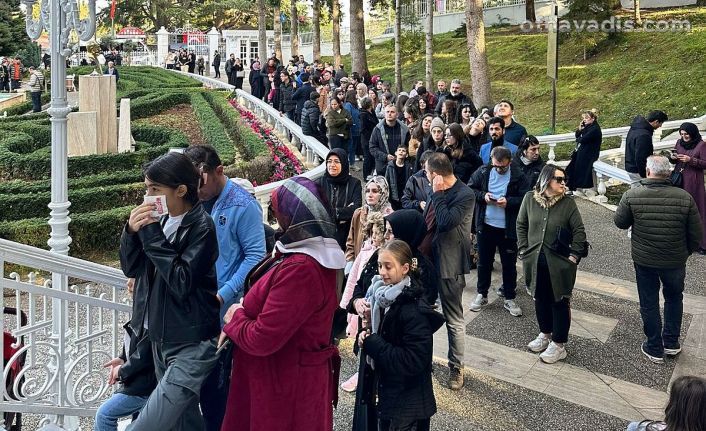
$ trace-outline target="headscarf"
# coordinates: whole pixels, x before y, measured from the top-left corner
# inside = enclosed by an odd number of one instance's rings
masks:
[[[426,226],[423,215],[418,211],[413,209],[400,209],[385,217],[385,220],[390,223],[395,238],[406,242],[413,251],[417,249],[424,239],[426,232]]]
[[[685,142],[680,138],[677,143],[679,144],[687,150],[691,150],[696,147],[697,144],[702,141],[702,138],[699,131],[697,126],[694,124],[689,122],[685,122],[680,125],[679,132],[683,131],[689,134],[690,138],[690,142]]]
[[[389,187],[386,179],[382,176],[377,175],[372,177],[368,180],[366,184],[365,189],[371,184],[375,184],[379,188],[380,192],[380,197],[378,203],[375,205],[369,205],[364,201],[364,205],[368,213],[376,211],[385,214],[391,213],[391,207],[389,201]],[[386,208],[390,206],[390,209]]]
[[[328,182],[336,184],[345,184],[350,176],[348,156],[346,151],[341,148],[334,148],[326,156],[325,160],[326,162],[331,155],[336,155],[339,159],[341,163],[341,171],[339,175],[335,177],[331,176],[328,172],[327,168],[324,175]],[[332,202],[332,204],[336,204]]]
[[[304,177],[297,177],[287,180],[279,187],[272,192],[271,200],[275,216],[283,232],[274,248],[282,253],[300,253],[308,255],[316,259],[322,266],[332,269],[343,269],[346,263],[345,257],[335,238],[336,227],[333,220],[326,197],[314,182]]]

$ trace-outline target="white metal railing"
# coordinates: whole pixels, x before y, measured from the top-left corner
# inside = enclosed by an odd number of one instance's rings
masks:
[[[112,390],[107,384],[107,373],[101,365],[119,354],[123,341],[123,324],[128,320],[131,309],[124,291],[126,279],[120,270],[91,262],[0,239],[0,330],[12,336],[16,341],[7,343],[4,337],[0,341],[0,350],[12,354],[3,364],[0,391],[0,412],[13,412],[56,415],[51,419],[44,419],[43,423],[65,424],[74,416],[93,416],[99,404]],[[64,291],[52,288],[52,282],[58,277],[65,277],[70,290]],[[5,430],[5,425],[0,415],[0,430]]]

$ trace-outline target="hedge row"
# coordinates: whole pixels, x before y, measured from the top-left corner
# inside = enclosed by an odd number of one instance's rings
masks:
[[[81,214],[71,214],[71,222],[68,229],[73,240],[71,247],[71,255],[84,255],[96,250],[118,250],[120,234],[134,205],[114,209]],[[4,222],[0,223],[0,237],[13,241],[41,248],[48,249],[46,242],[49,238],[50,228],[45,218],[32,218],[23,220]]]
[[[226,131],[223,125],[206,99],[206,93],[192,94],[191,105],[194,113],[197,119],[203,135],[207,143],[213,147],[218,153],[221,160],[224,165],[232,164],[236,158],[236,151],[234,142]]]
[[[131,101],[131,120],[134,120],[149,117],[160,113],[174,106],[181,104],[190,104],[191,96],[188,92],[151,92],[136,99]]]
[[[133,129],[133,135],[137,142],[135,152],[116,154],[100,154],[68,158],[68,174],[70,178],[75,178],[109,172],[123,171],[133,169],[166,152],[173,147],[188,147],[188,139],[180,132],[141,124]],[[0,136],[0,174],[5,178],[35,180],[49,178],[50,174],[50,156],[51,150],[48,141],[36,140],[27,134],[19,132],[8,132]]]
[[[80,189],[121,184],[129,184],[142,181],[143,178],[141,169],[130,170],[69,179],[68,184],[69,190],[76,189]],[[4,182],[0,182],[0,195],[15,194],[37,193],[50,191],[51,187],[51,180],[45,180],[28,181],[20,180],[15,180]]]
[[[226,93],[218,92],[207,92],[204,96],[233,140],[238,146],[245,160],[252,160],[260,156],[270,156],[269,149],[266,144],[262,139],[253,133],[243,125],[243,121],[237,111],[231,106],[229,101],[224,97]]]
[[[144,194],[144,183],[140,182],[129,184],[121,184],[81,189],[69,189],[69,199],[71,203],[70,212],[78,214],[110,209],[116,206],[135,205],[140,203]],[[6,195],[0,195],[0,199],[3,203],[0,207],[0,220],[8,221],[47,216],[49,212],[47,206],[51,201],[51,194],[48,190],[43,192]]]
[[[31,95],[27,94],[27,101],[12,106],[0,112],[0,114],[4,114],[6,112],[8,117],[12,116],[16,116],[28,113],[33,109],[32,103],[29,96]],[[42,93],[41,101],[42,105],[48,103],[51,99],[51,95],[47,92]]]

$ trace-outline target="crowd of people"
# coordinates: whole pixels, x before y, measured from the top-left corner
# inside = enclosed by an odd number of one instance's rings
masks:
[[[468,274],[477,270],[476,295],[469,308],[473,312],[496,306],[517,317],[524,313],[515,298],[526,291],[533,297],[538,333],[526,346],[548,365],[567,358],[573,292],[579,263],[589,252],[588,237],[574,196],[593,188],[592,163],[597,159],[602,137],[595,110],[585,111],[576,133],[576,149],[567,169],[543,163],[539,141],[515,120],[515,107],[509,99],[480,109],[461,90],[461,80],[439,81],[433,94],[419,80],[409,93],[393,94],[384,79],[336,70],[322,63],[306,64],[300,56],[284,67],[274,58],[250,65],[250,89],[327,146],[324,175],[315,182],[299,176],[285,181],[271,195],[271,209],[279,229],[275,234],[266,222],[249,181],[225,177],[219,156],[210,146],[190,146],[183,154],[171,152],[151,162],[144,171],[147,196],[166,196],[168,216],[154,217],[155,204],[144,203],[133,210],[121,238],[121,265],[132,286],[133,310],[123,355],[108,363],[111,383],[120,381],[123,387],[100,408],[96,420],[96,430],[113,430],[118,417],[136,415],[129,430],[173,429],[238,430],[331,430],[339,389],[356,394],[353,422],[355,430],[429,430],[437,408],[431,378],[434,333],[445,325],[448,338],[448,388],[459,391],[464,385],[465,324],[462,297]],[[686,259],[703,247],[705,144],[694,125],[683,123],[674,153],[659,155],[627,156],[626,166],[645,166],[638,185],[624,194],[615,216],[615,225],[630,232],[646,340],[640,348],[649,361],[658,363],[678,354]],[[666,428],[704,420],[705,380],[696,376],[675,381],[665,419]],[[340,376],[339,340],[352,337],[359,370],[350,376]],[[496,252],[500,257],[502,283],[496,288],[501,301],[488,301]],[[644,133],[630,129],[626,151],[643,155]],[[660,110],[636,119],[636,129],[646,123],[655,131],[667,117]],[[659,308],[660,281],[665,289],[664,329]],[[670,164],[676,164],[683,183],[677,188]],[[519,259],[524,276],[519,290],[516,266]],[[630,430],[662,424],[632,423]]]

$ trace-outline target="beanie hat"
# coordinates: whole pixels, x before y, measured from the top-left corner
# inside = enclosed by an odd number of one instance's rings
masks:
[[[443,130],[445,129],[445,124],[441,118],[439,117],[434,117],[431,123],[430,130],[430,131],[436,127],[437,127]]]

